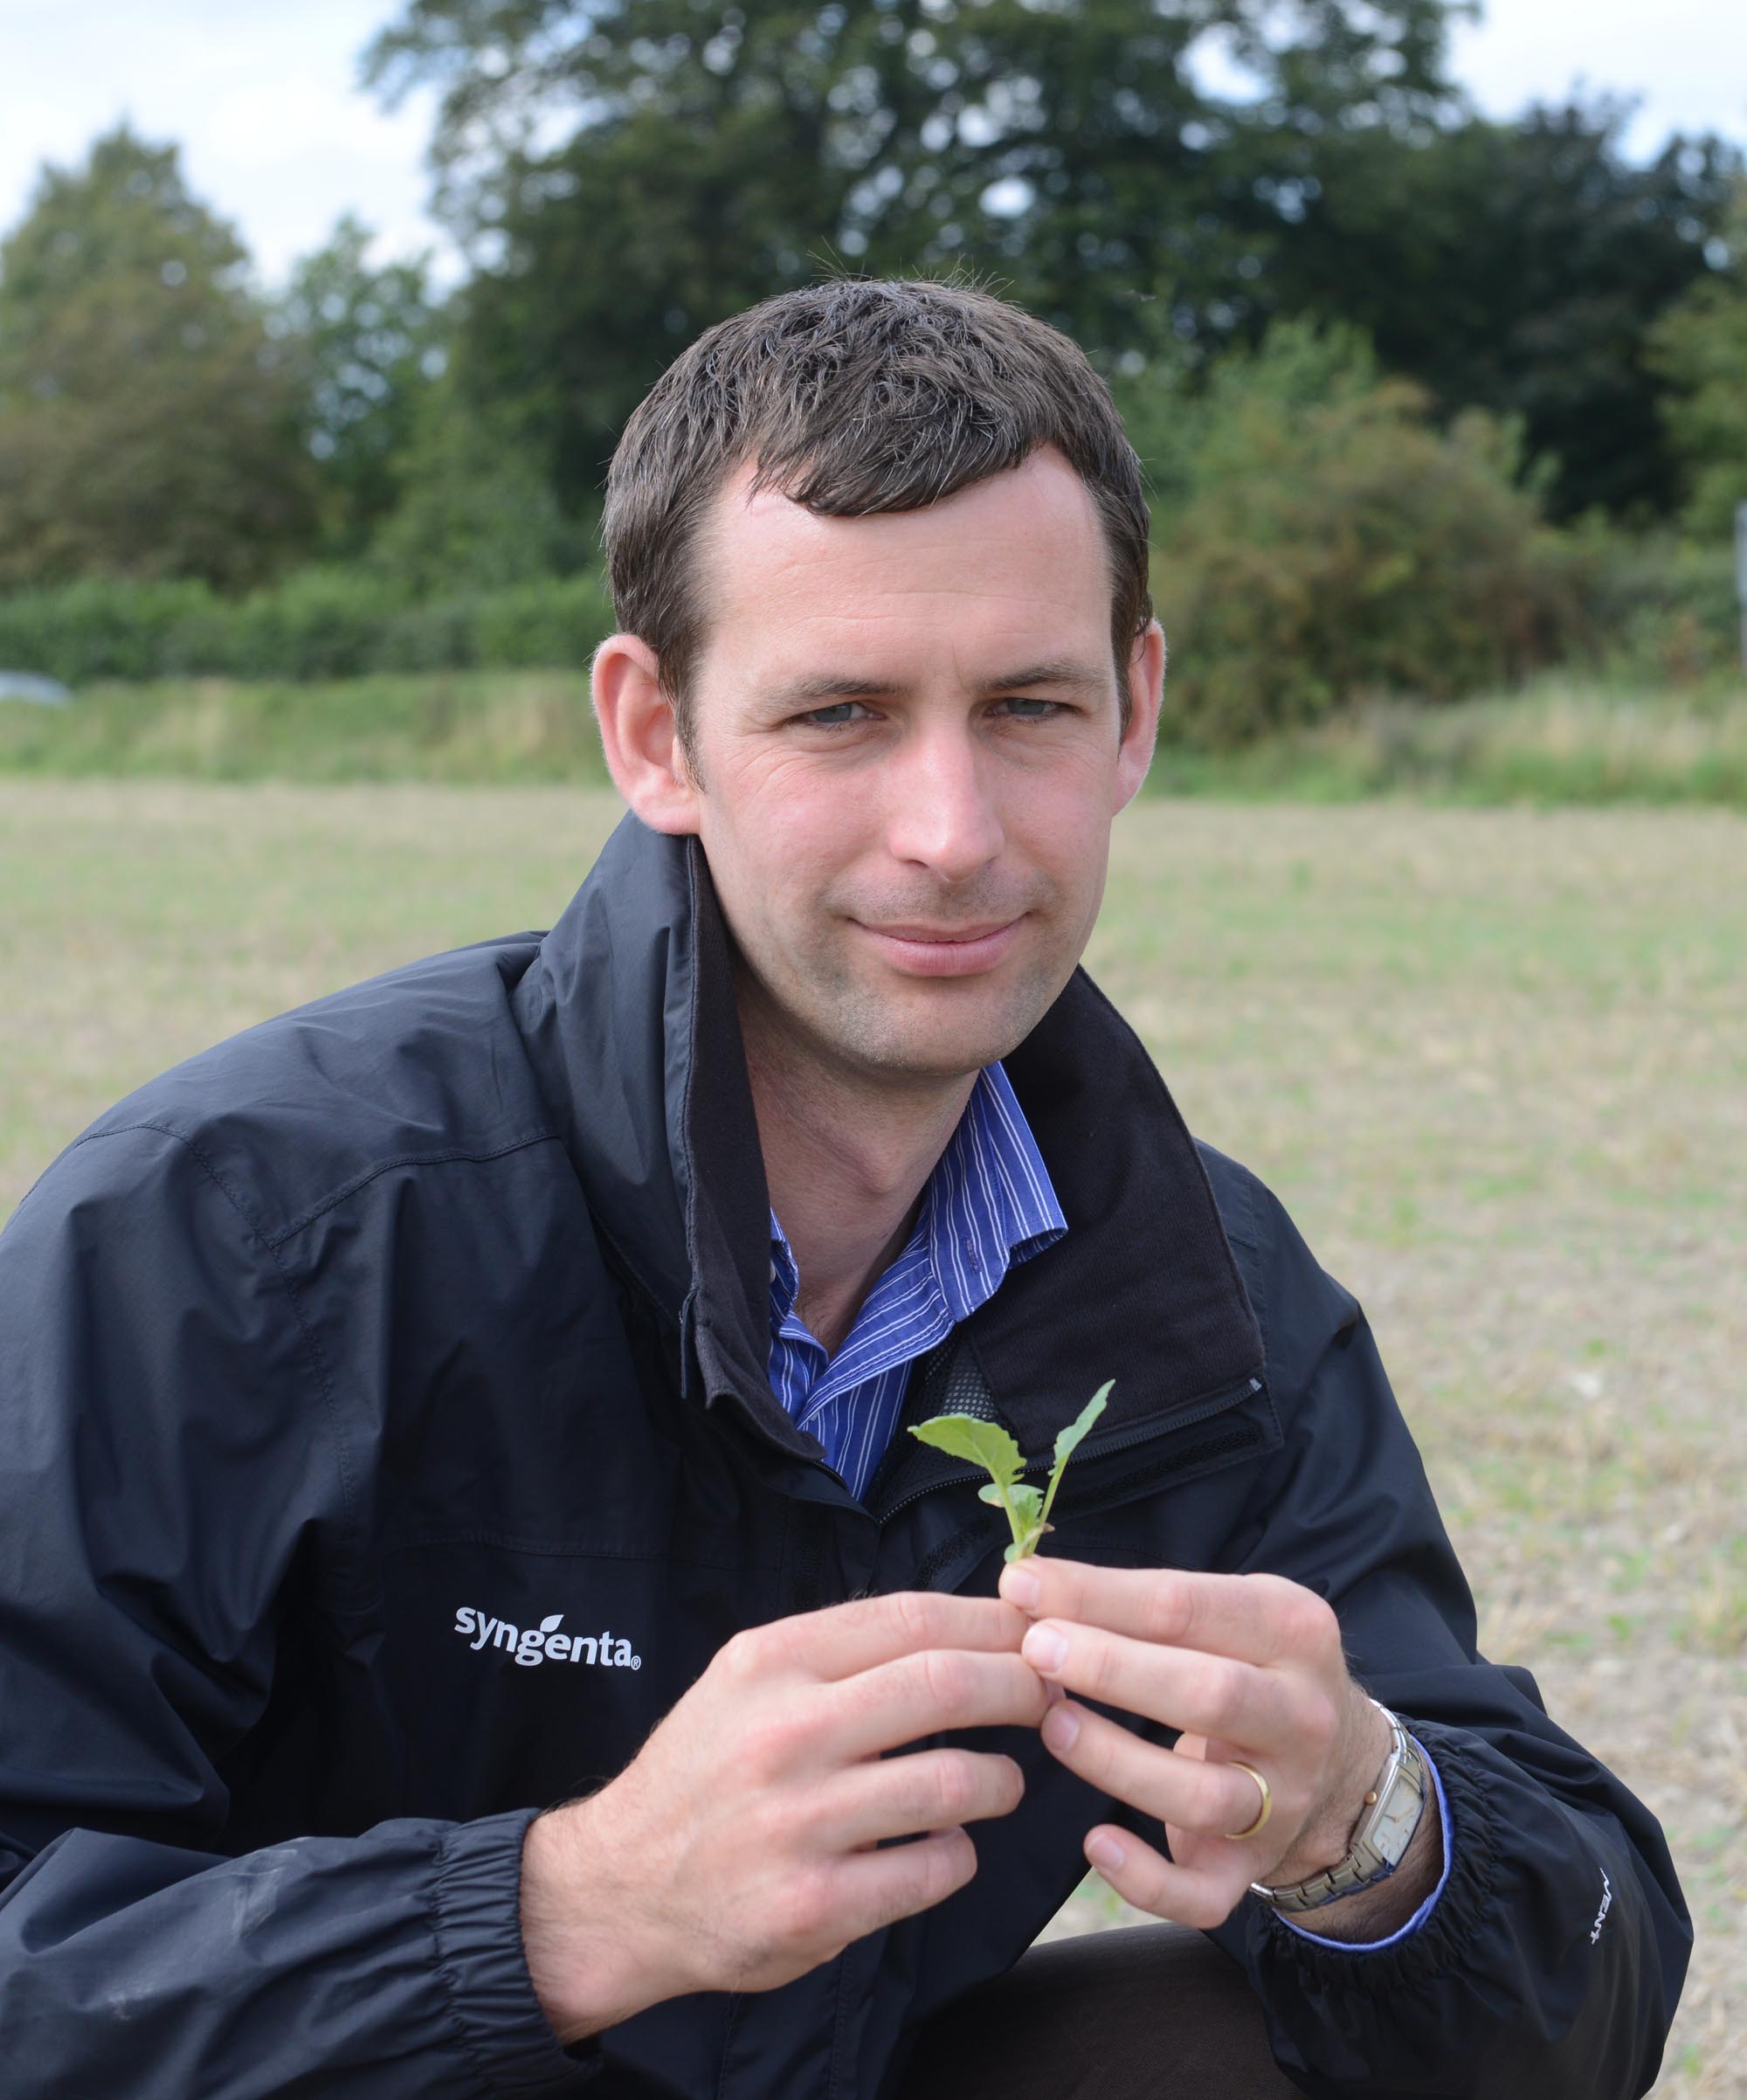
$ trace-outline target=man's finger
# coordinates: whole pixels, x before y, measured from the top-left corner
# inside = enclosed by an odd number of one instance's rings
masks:
[[[1042,1730],[1044,1742],[1059,1762],[1099,1791],[1168,1825],[1204,1837],[1224,1839],[1254,1822],[1261,1799],[1254,1779],[1238,1765],[1213,1762],[1146,1743],[1116,1723],[1071,1702],[1051,1712]],[[1278,1856],[1273,1832],[1257,1841],[1271,1859]],[[1288,1823],[1297,1806],[1282,1798],[1274,1802]]]
[[[850,1855],[838,1862],[830,1876],[841,1896],[832,1908],[840,1914],[839,1929],[859,1938],[936,1904],[968,1883],[977,1873],[977,1859],[973,1841],[962,1827],[954,1827],[912,1841]]]
[[[1034,1554],[1004,1569],[999,1585],[1002,1597],[1014,1603],[1027,1575],[1038,1584],[1038,1596],[1021,1606],[1033,1619],[1046,1616],[1074,1620],[1143,1641],[1228,1655],[1264,1668],[1284,1659],[1302,1659],[1322,1646],[1339,1647],[1338,1626],[1331,1608],[1311,1590],[1272,1574],[1229,1575],[1171,1569],[1127,1571]]]
[[[1025,1664],[1072,1693],[1191,1734],[1222,1739],[1270,1754],[1319,1734],[1333,1718],[1328,1701],[1302,1675],[1260,1667],[1216,1653],[1136,1640],[1081,1622],[1052,1620],[1034,1625],[1021,1652]]]
[[[1023,1770],[1011,1757],[952,1747],[865,1761],[833,1775],[808,1804],[818,1842],[832,1854],[841,1854],[890,1839],[914,1835],[1012,1813],[1025,1795]]]
[[[946,1730],[981,1726],[1037,1726],[1049,1710],[1046,1689],[1035,1671],[1017,1654],[933,1648],[892,1660],[808,1696],[819,1701],[827,1715],[832,1758],[853,1759],[874,1756]]]
[[[1114,1826],[1100,1825],[1088,1831],[1085,1842],[1086,1856],[1105,1881],[1135,1908],[1197,1930],[1210,1931],[1224,1922],[1245,1895],[1249,1881],[1243,1865],[1224,1863],[1186,1868],[1168,1861],[1131,1833]],[[1107,1842],[1122,1854],[1121,1864],[1108,1863],[1097,1855]],[[1233,1860],[1241,1861],[1243,1855],[1233,1850]]]
[[[934,1648],[1017,1652],[1029,1621],[1017,1608],[998,1599],[904,1590],[774,1620],[746,1635],[757,1648],[768,1648],[768,1659],[784,1663],[818,1682],[838,1682],[908,1654]]]

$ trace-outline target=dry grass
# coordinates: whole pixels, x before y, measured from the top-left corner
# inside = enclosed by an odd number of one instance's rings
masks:
[[[1651,1804],[1668,1828],[1700,1936],[1659,2096],[1707,2100],[1746,2090],[1747,1552],[1740,1508],[1747,1458],[1747,821],[1725,812],[1475,811],[1156,801],[1124,818],[1091,966],[1144,1033],[1194,1129],[1251,1164],[1281,1192],[1318,1254],[1364,1301],[1481,1603],[1487,1652],[1534,1669],[1552,1712]],[[128,1087],[228,1031],[397,960],[556,915],[614,817],[604,795],[562,789],[203,787],[0,781],[0,1215],[60,1143]],[[1056,1929],[1104,1923],[1113,1912],[1090,1881]]]

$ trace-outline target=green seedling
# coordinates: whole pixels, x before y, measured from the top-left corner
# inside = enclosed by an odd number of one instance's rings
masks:
[[[934,1447],[985,1468],[992,1482],[979,1490],[979,1499],[1006,1510],[1014,1537],[1003,1556],[1008,1564],[1033,1553],[1042,1536],[1054,1529],[1046,1520],[1067,1459],[1103,1410],[1115,1380],[1106,1380],[1074,1421],[1060,1431],[1055,1442],[1053,1465],[1046,1491],[1019,1482],[1024,1459],[1012,1435],[995,1423],[964,1413],[947,1413],[911,1426],[910,1433]]]

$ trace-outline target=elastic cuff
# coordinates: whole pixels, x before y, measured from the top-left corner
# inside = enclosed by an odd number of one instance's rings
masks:
[[[1372,1995],[1417,1987],[1463,1965],[1467,1947],[1489,1905],[1497,1870],[1495,1832],[1478,1772],[1460,1731],[1413,1718],[1411,1730],[1437,1765],[1446,1842],[1445,1872],[1435,1902],[1417,1930],[1384,1945],[1327,1941],[1289,1928],[1279,1915],[1258,1900],[1251,1904],[1247,1942],[1259,1974],[1264,1976],[1282,1962],[1321,1986]]]
[[[540,2006],[528,1969],[521,1922],[521,1855],[527,1828],[542,1811],[521,1809],[455,1825],[438,1848],[434,1881],[433,1922],[440,1972],[461,2044],[485,2090],[493,2094],[555,2096],[579,2092],[598,2075],[602,2059],[567,2053]]]

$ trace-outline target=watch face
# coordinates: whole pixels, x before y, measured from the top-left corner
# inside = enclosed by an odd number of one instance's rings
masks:
[[[1392,1757],[1384,1774],[1378,1799],[1356,1847],[1368,1846],[1390,1869],[1398,1864],[1412,1838],[1424,1805],[1426,1788],[1425,1765],[1416,1746],[1404,1736],[1405,1754]]]

